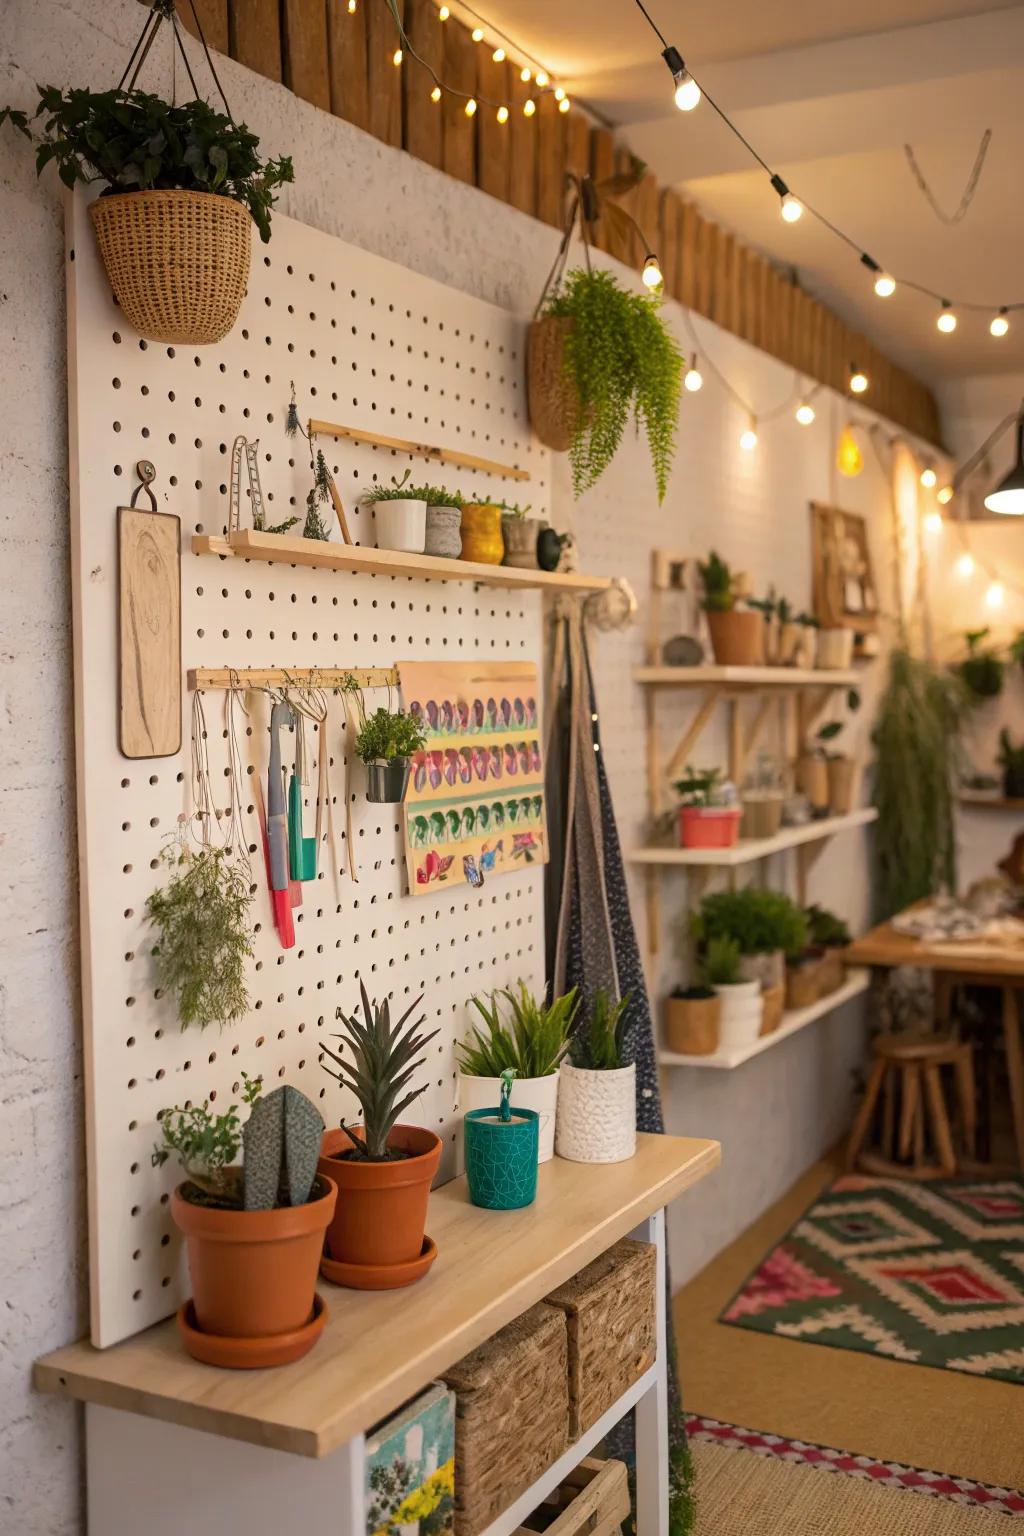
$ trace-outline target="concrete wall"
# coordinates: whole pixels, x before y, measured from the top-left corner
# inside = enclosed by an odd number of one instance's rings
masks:
[[[9,580],[0,613],[0,837],[0,1150],[0,1529],[24,1536],[66,1536],[81,1529],[79,1436],[75,1410],[31,1393],[31,1359],[84,1330],[84,1183],[78,1042],[74,798],[68,578],[63,279],[60,199],[54,177],[37,184],[27,147],[6,130],[0,137],[0,311],[6,391],[0,423],[0,539]],[[765,426],[753,456],[737,447],[745,419],[705,369],[705,390],[685,398],[676,471],[664,507],[657,508],[644,447],[629,435],[612,469],[583,505],[573,506],[565,461],[557,466],[555,520],[576,529],[582,565],[628,576],[644,606],[651,545],[705,551],[709,545],[805,605],[811,596],[807,501],[835,500],[869,517],[879,580],[888,581],[888,482],[868,448],[863,476],[837,486],[832,461],[838,407],[821,395],[816,425],[801,430],[787,408]],[[295,99],[289,92],[224,61],[220,68],[235,112],[261,134],[267,154],[293,153],[297,178],[282,204],[293,216],[527,317],[555,252],[555,232]],[[730,1074],[672,1071],[667,1106],[671,1130],[719,1136],[725,1144],[724,1172],[673,1213],[670,1236],[677,1280],[690,1274],[737,1233],[842,1131],[850,1103],[850,1072],[860,1058],[863,1022],[855,1007]],[[7,0],[0,23],[0,100],[30,105],[35,81],[100,86],[115,82],[141,22],[136,0]],[[643,656],[642,630],[596,642],[603,732],[625,846],[642,838],[645,808],[642,701],[630,670]],[[736,387],[762,412],[786,403],[795,383],[787,369],[699,321],[710,352]],[[824,852],[812,878],[812,893],[862,923],[868,912],[866,836],[854,834]],[[661,986],[677,976],[685,884],[672,875],[666,881],[666,937]],[[145,84],[169,92],[169,45],[160,45]],[[724,758],[724,743],[710,735],[701,759]],[[666,726],[684,721],[684,703],[668,700]],[[639,885],[633,907],[643,926]]]

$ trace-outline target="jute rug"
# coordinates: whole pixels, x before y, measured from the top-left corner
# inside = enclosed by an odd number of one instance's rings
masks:
[[[925,1184],[853,1175],[839,1179],[812,1205],[760,1264],[721,1314],[721,1322],[777,1336],[871,1354],[888,1359],[1024,1384],[1024,1182],[1017,1179],[948,1181]]]
[[[815,1536],[996,1536],[1011,1529],[1004,1514],[926,1498],[850,1478],[823,1475],[812,1467],[765,1458],[698,1439],[692,1445],[697,1481],[697,1515],[695,1536]]]

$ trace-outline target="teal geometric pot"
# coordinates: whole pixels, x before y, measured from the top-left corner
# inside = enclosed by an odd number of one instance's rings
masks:
[[[536,1111],[517,1107],[512,1109],[512,1121],[500,1121],[501,1109],[496,1107],[469,1111],[464,1117],[465,1161],[467,1179],[472,1203],[480,1207],[498,1210],[516,1209],[530,1205],[536,1197],[540,1116]]]

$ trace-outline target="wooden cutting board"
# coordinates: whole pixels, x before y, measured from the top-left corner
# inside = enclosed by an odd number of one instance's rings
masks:
[[[180,750],[182,738],[181,593],[180,584],[180,518],[175,515],[121,506],[118,510],[120,700],[119,750],[130,759],[171,756]]]

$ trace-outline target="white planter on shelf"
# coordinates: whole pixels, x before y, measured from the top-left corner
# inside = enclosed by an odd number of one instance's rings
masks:
[[[377,548],[417,553],[424,553],[426,538],[426,504],[424,500],[403,498],[373,502]]]
[[[555,1151],[559,1157],[586,1163],[609,1163],[625,1161],[636,1154],[636,1080],[635,1063],[619,1069],[599,1070],[580,1069],[567,1062],[561,1066],[557,1109]]]
[[[760,981],[751,981],[734,984],[715,985],[714,990],[721,1000],[719,1047],[722,1051],[751,1044],[759,1037],[762,1023],[763,1005]]]
[[[817,668],[824,670],[846,670],[852,665],[855,634],[851,628],[820,628],[817,633]]]
[[[540,1117],[539,1132],[539,1162],[550,1160],[554,1154],[555,1132],[560,1070],[538,1078],[515,1078],[511,1098],[513,1113],[517,1106],[536,1111]],[[484,1077],[459,1074],[459,1099],[458,1160],[460,1172],[464,1166],[461,1115],[476,1109],[499,1108],[501,1095],[501,1079],[497,1077]]]

